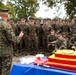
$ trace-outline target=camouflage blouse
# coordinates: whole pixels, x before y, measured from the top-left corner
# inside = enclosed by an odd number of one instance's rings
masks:
[[[18,36],[15,36],[15,34],[10,24],[9,24],[5,21],[4,20],[0,20],[0,56],[4,54],[7,55],[7,54],[11,55],[12,53],[12,42],[19,42],[20,40]]]

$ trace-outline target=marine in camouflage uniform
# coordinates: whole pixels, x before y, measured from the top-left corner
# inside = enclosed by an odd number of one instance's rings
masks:
[[[66,39],[63,38],[61,34],[60,35],[59,33],[58,38],[55,44],[55,50],[67,48],[67,43]]]
[[[13,53],[13,49],[12,49],[12,42],[19,42],[20,41],[21,37],[20,37],[22,33],[20,35],[19,37],[16,37],[14,33],[14,32],[10,24],[10,25],[6,22],[8,17],[8,12],[7,12],[8,10],[3,10],[0,12],[0,15],[2,17],[2,19],[4,19],[4,20],[0,20],[0,75],[9,75],[10,69],[11,68],[11,64],[12,64],[12,53]],[[5,20],[5,21],[4,21]]]
[[[23,42],[24,46],[24,54],[25,54],[27,50],[28,53],[29,45],[28,41],[29,35],[28,36],[29,32],[29,26],[25,24],[24,27],[23,31],[24,33],[23,40],[24,44]]]
[[[34,23],[34,19],[32,18],[30,18],[28,22],[29,26],[29,39],[28,37],[29,43],[29,50],[31,53],[31,54],[35,53],[33,54],[37,53],[38,49],[38,43],[37,30],[36,25]]]
[[[58,22],[57,24],[55,20],[53,20],[51,25],[53,30],[56,32],[57,35],[60,31],[60,24]]]
[[[67,33],[69,36],[70,32],[70,27],[67,23],[67,21],[63,20],[62,24],[60,28],[60,30],[61,28],[60,33]]]
[[[71,26],[71,33],[73,37],[73,34],[76,34],[76,20],[74,20]]]
[[[67,32],[66,32],[62,34],[63,38],[66,39],[67,43],[67,47],[69,50],[69,37]]]
[[[20,42],[20,53],[24,54],[27,49],[28,51],[28,25],[26,25],[26,23],[25,19],[22,18],[21,20],[21,24],[19,26],[19,30],[24,32],[24,36],[22,38]]]
[[[47,44],[48,48],[48,53],[49,51],[52,55],[52,53],[55,49],[55,45],[57,38],[57,36],[54,30],[51,30],[50,33],[47,38],[47,42],[48,46]]]
[[[16,24],[15,29],[16,30],[15,33],[17,37],[20,33],[20,28],[19,27],[21,23],[19,19]],[[20,42],[15,44],[17,45],[16,46],[17,54],[14,55],[18,56],[20,53]]]
[[[47,36],[48,36],[51,29],[51,27],[48,23],[47,20],[44,20],[43,29],[43,47],[44,51],[47,51]]]
[[[40,24],[38,30],[38,46],[40,51],[43,50],[43,24]]]

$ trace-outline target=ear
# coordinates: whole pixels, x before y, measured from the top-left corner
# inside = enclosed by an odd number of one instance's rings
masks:
[[[2,19],[2,17],[0,15],[0,19]]]

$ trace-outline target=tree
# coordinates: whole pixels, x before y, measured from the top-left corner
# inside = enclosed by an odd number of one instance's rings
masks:
[[[7,2],[6,6],[4,7],[7,9],[9,9],[10,19],[14,20],[15,18],[15,11],[14,7],[13,7],[11,2]]]
[[[14,19],[12,20],[19,18],[17,19],[24,18],[28,18],[29,16],[34,17],[35,17],[35,14],[36,12],[39,8],[39,2],[38,4],[37,0],[7,0],[7,4],[5,5],[3,4],[4,0],[1,0],[0,3],[1,7],[0,5],[0,9],[9,9],[9,14],[10,12],[11,19]]]
[[[70,1],[66,0],[68,1],[64,3],[64,5],[66,9],[65,9],[70,18],[73,18],[76,14],[76,0],[68,0]]]
[[[64,5],[67,15],[68,16],[70,17],[68,18],[73,18],[76,14],[76,0],[43,0],[43,3],[47,5],[47,6],[52,8],[57,6],[58,3],[60,3]]]
[[[5,6],[2,2],[4,1],[0,0],[0,10],[2,10]]]
[[[4,0],[0,0],[0,9],[8,8],[10,10],[10,14],[12,19],[19,18],[28,18],[29,16],[34,17],[35,17],[35,14],[39,8],[39,4],[38,1],[42,1],[40,0],[7,0],[7,5],[5,5],[3,4]],[[52,7],[57,7],[57,4],[61,3],[59,4],[64,5],[67,15],[69,18],[73,18],[76,14],[76,0],[42,0],[43,1],[43,4],[45,4],[49,7],[54,8]]]
[[[34,15],[38,9],[39,5],[37,2],[37,0],[13,0],[13,2],[11,2],[13,7],[14,7],[16,13],[15,14],[16,16],[14,17],[19,18],[28,18],[30,16],[34,17]]]

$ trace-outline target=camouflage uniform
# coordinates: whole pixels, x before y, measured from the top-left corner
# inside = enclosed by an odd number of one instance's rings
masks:
[[[60,30],[60,25],[58,24],[52,24],[52,29],[58,34]]]
[[[11,67],[12,61],[12,54],[13,50],[12,52],[12,45],[11,47],[13,40],[15,42],[19,42],[19,38],[15,36],[14,31],[12,29],[11,25],[9,25],[6,21],[2,20],[0,20],[0,75],[7,75],[9,72]]]
[[[22,36],[22,39],[20,41],[20,49],[19,53],[20,53],[24,52],[22,50],[24,46],[24,40]],[[21,23],[19,26],[19,30],[20,32],[24,30],[25,26],[25,24],[22,25]]]
[[[19,31],[23,31],[24,35],[21,40],[20,43],[20,53],[25,53],[25,48],[27,51],[28,47],[28,26],[26,24],[23,24],[19,25]]]
[[[74,34],[73,37],[70,39],[69,44],[70,48],[73,49],[70,47],[75,46],[76,46],[76,33],[74,37]]]
[[[38,44],[39,50],[43,50],[43,26],[42,28],[43,24],[40,24],[38,30]]]
[[[21,25],[17,24],[16,23],[15,29],[15,33],[17,37],[20,33],[20,29],[19,26]]]
[[[16,50],[15,55],[19,55],[20,49],[20,41],[19,43],[15,43],[16,45]],[[19,24],[16,24],[15,29],[15,33],[17,37],[20,33]]]
[[[16,55],[17,53],[17,43],[13,43],[12,46],[13,44],[13,55]],[[13,30],[16,36],[16,26],[15,25],[11,25]]]
[[[37,30],[35,25],[29,25],[29,39],[28,37],[29,43],[29,50],[33,53],[37,52],[38,48],[38,42],[37,31],[36,33]]]
[[[69,48],[69,37],[67,33],[68,32],[62,34],[63,38],[67,41],[67,48]]]
[[[57,40],[57,36],[55,35],[50,35],[52,34],[48,35],[47,40],[48,46],[49,44],[48,49],[51,54],[53,54],[51,53],[55,50],[55,41]],[[52,43],[53,41],[54,43]]]
[[[43,25],[43,47],[44,51],[47,50],[47,36],[48,36],[50,31],[50,27],[47,25]]]
[[[71,25],[71,33],[73,37],[73,34],[76,34],[76,23],[75,23]]]
[[[28,36],[29,32],[29,28],[28,25],[24,25],[23,33],[24,33],[23,39],[24,45],[24,54],[26,50],[27,52],[29,48],[28,49],[29,45],[28,40],[29,34]]]
[[[66,25],[62,25],[61,28],[60,33],[67,33],[69,36],[70,32],[70,26]]]
[[[62,40],[58,39],[55,44],[55,50],[59,49],[63,49],[67,47],[67,43],[66,39],[63,38]]]

